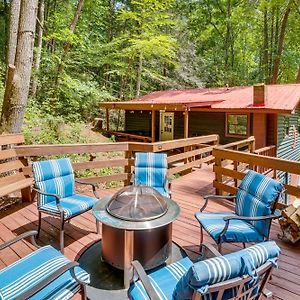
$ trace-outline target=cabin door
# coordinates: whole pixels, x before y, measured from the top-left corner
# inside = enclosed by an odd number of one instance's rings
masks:
[[[170,112],[161,112],[160,115],[160,141],[171,140],[173,140],[174,136],[174,113]]]

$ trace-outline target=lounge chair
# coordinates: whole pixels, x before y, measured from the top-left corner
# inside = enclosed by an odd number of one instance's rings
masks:
[[[273,268],[276,265],[280,250],[274,241],[266,241],[236,252],[222,256],[219,252],[209,245],[202,244],[202,249],[206,249],[212,252],[215,257],[194,263],[187,257],[180,260],[170,265],[155,271],[147,275],[138,261],[133,261],[133,266],[138,280],[134,281],[128,292],[129,298],[133,300],[145,300],[149,299],[154,300],[162,299],[185,300],[189,299],[214,300],[241,300],[254,299],[258,300],[262,296],[265,286],[269,279]]]
[[[152,152],[146,153],[138,152],[135,154],[134,185],[144,185],[152,187],[156,190],[162,195],[166,197],[171,197],[170,185],[167,176],[168,165],[167,160],[167,155],[164,153],[150,153]]]
[[[279,182],[256,172],[249,170],[242,180],[237,192],[236,196],[223,196],[209,195],[204,197],[205,202],[199,212],[195,213],[196,218],[200,224],[200,245],[203,241],[203,229],[207,231],[212,238],[218,245],[219,252],[221,252],[222,242],[242,242],[245,248],[245,242],[261,242],[269,239],[270,226],[272,220],[281,217],[274,214],[276,204],[283,190],[283,185]],[[235,212],[203,212],[207,205],[209,199],[214,199],[219,201],[230,200],[236,200]]]
[[[70,160],[66,158],[51,160],[39,161],[32,163],[33,174],[35,182],[35,186],[34,190],[38,193],[38,200],[37,205],[39,217],[38,230],[38,235],[39,237],[41,226],[41,214],[44,213],[60,218],[60,249],[63,254],[64,248],[64,226],[65,222],[91,209],[98,200],[99,197],[96,191],[96,186],[91,183],[85,183],[74,179],[74,172]],[[92,186],[93,192],[95,197],[91,197],[75,193],[75,182],[81,184],[87,184]],[[96,222],[96,231],[99,232],[99,224],[97,219]]]
[[[0,245],[0,251],[23,239],[30,237],[33,243],[38,249],[25,257],[10,265],[0,271],[0,299],[3,300],[39,299],[43,300],[52,299],[71,299],[74,295],[80,291],[82,292],[82,298],[86,300],[86,291],[85,286],[89,281],[89,275],[84,270],[80,268],[78,262],[72,262],[51,246],[38,247],[35,242],[34,237],[38,231],[31,231],[23,234],[10,241]]]

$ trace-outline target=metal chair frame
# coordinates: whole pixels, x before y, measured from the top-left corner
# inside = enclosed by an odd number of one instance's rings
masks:
[[[280,198],[283,192],[282,191],[274,202],[271,211],[271,215],[254,217],[247,217],[235,215],[236,216],[227,216],[222,219],[226,222],[225,223],[224,227],[219,236],[217,241],[216,241],[218,248],[218,250],[221,254],[222,250],[222,243],[226,242],[227,243],[236,243],[239,241],[229,242],[223,241],[223,237],[225,236],[229,226],[229,222],[232,220],[253,221],[274,220],[280,218],[281,214],[275,213],[276,207],[276,205]],[[200,212],[203,212],[207,206],[209,201],[209,199],[222,200],[222,201],[227,200],[235,200],[236,196],[208,195],[203,197],[205,201],[204,205],[200,208]],[[199,221],[200,225],[200,246],[203,242],[203,228],[201,223]],[[269,240],[269,235],[270,233],[271,221],[268,229],[268,233],[264,240]],[[245,242],[243,242],[243,246],[245,249],[246,245]],[[208,233],[211,237],[214,241],[214,238]]]
[[[272,262],[267,262],[256,269],[258,279],[255,284],[245,291],[243,291],[244,286],[253,278],[249,276],[238,277],[222,282],[211,285],[208,289],[206,294],[217,293],[216,298],[217,300],[221,300],[226,290],[232,288],[237,288],[237,295],[226,300],[250,300],[254,299],[259,300],[266,292],[270,293],[265,287],[271,276],[273,266]],[[133,261],[132,264],[135,273],[141,281],[145,289],[150,300],[159,300],[160,298],[153,287],[145,271],[139,261]],[[221,256],[221,253],[216,250],[212,245],[203,243],[201,246],[201,253],[200,255],[201,259],[207,257],[206,252],[210,253],[210,257]],[[195,290],[192,297],[192,300],[201,300],[203,295]],[[256,287],[258,289],[255,291]]]
[[[28,299],[33,296],[48,285],[67,271],[71,271],[71,276],[76,280],[79,285],[81,289],[82,297],[83,300],[87,300],[86,291],[86,283],[77,278],[75,273],[74,268],[80,265],[76,262],[71,262],[63,266],[33,287],[26,291],[21,295],[15,298],[15,300],[23,300]],[[26,238],[30,238],[31,242],[36,248],[41,248],[37,244],[35,238],[39,232],[36,231],[28,231],[7,242],[0,244],[0,250],[7,248],[16,243]]]
[[[69,221],[73,218],[85,212],[91,210],[89,209],[85,210],[81,212],[80,213],[68,218],[65,218],[63,209],[61,205],[60,206],[60,201],[61,197],[58,195],[44,192],[39,189],[35,187],[34,186],[33,190],[40,194],[54,197],[56,201],[56,205],[59,212],[57,213],[52,213],[41,208],[38,200],[38,229],[37,238],[39,238],[40,233],[41,229],[42,213],[44,213],[55,217],[59,217],[60,219],[60,250],[63,254],[64,252],[64,227],[65,223]],[[80,181],[75,179],[75,182],[79,184],[89,185],[92,186],[93,193],[95,197],[95,198],[100,199],[100,198],[96,190],[96,185],[92,183],[88,183]],[[99,222],[96,218],[96,233],[99,234]]]

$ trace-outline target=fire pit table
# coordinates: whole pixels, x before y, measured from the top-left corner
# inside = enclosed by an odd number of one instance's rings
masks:
[[[179,215],[180,209],[176,202],[158,193],[155,189],[145,186],[129,186],[122,189],[112,196],[107,196],[101,199],[93,208],[93,214],[102,224],[102,259],[116,268],[124,270],[124,287],[129,288],[132,271],[131,262],[138,259],[146,270],[154,268],[164,263],[171,254],[172,244],[172,223]]]

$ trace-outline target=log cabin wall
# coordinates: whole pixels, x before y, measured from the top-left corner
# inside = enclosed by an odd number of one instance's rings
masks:
[[[226,114],[222,112],[189,112],[189,137],[197,136],[213,134],[218,134],[220,138],[220,143],[223,144],[229,143],[240,140],[245,139],[245,137],[240,138],[238,137],[226,137],[225,133],[226,127]],[[181,133],[183,136],[183,116],[181,112],[182,118],[182,126]]]
[[[298,124],[300,116],[300,110],[298,107],[293,114],[289,115],[279,114],[277,120],[277,157],[288,160],[293,160],[300,161],[300,143],[299,124]],[[292,179],[290,175],[283,172],[278,172],[277,176],[281,179],[282,182],[286,183],[290,183]],[[288,123],[288,130],[287,127],[287,121]]]
[[[128,133],[132,133],[151,137],[151,116],[150,111],[125,111],[125,131]]]

